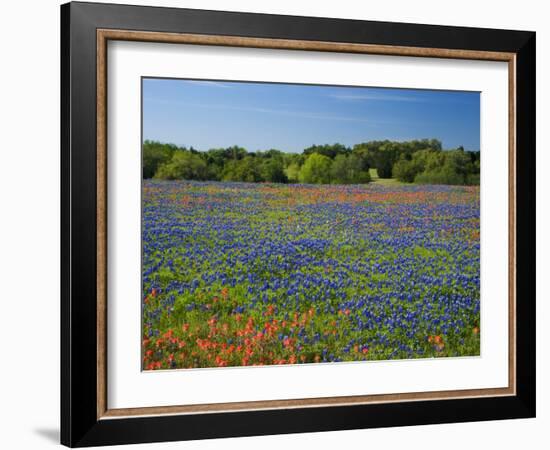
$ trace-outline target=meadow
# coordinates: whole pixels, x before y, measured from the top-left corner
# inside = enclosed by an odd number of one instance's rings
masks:
[[[447,357],[480,355],[480,287],[479,186],[455,186],[378,183],[359,185],[326,185],[144,180],[142,195],[142,364],[143,370]]]

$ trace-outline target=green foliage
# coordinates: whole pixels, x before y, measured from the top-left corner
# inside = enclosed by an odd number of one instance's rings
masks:
[[[372,141],[355,145],[352,151],[354,154],[358,154],[365,158],[370,166],[377,168],[377,173],[380,178],[391,178],[393,175],[393,167],[396,162],[401,159],[411,160],[412,156],[416,153],[423,150],[435,151],[440,152],[442,148],[441,142],[435,139],[424,139],[420,140],[414,140],[402,142],[391,141],[387,140],[383,141]]]
[[[274,148],[265,151],[249,152],[242,147],[214,148],[204,152],[154,141],[145,141],[143,145],[143,178],[200,180],[287,183],[344,184],[363,184],[371,181],[370,168],[378,180],[390,182],[453,184],[479,184],[480,152],[466,152],[461,146],[458,150],[443,151],[440,141],[433,139],[425,139],[404,142],[388,141],[374,141],[358,144],[351,149],[341,144],[314,145],[305,149],[302,153],[285,153]]]
[[[456,174],[448,170],[442,169],[434,171],[428,171],[417,175],[414,182],[421,184],[437,184],[460,185],[465,184],[463,178]]]
[[[285,170],[283,161],[281,157],[272,157],[263,161],[261,171],[262,176],[264,181],[272,182],[277,183],[284,183],[288,182],[288,178]]]
[[[412,183],[419,172],[420,172],[419,167],[414,161],[401,158],[394,165],[392,171],[394,177],[400,181],[405,182]]]
[[[358,184],[367,183],[371,181],[370,175],[368,169],[368,165],[366,169],[364,169],[363,161],[360,156],[352,154],[348,156],[340,154],[335,157],[331,167],[331,182],[334,184]]]
[[[377,172],[377,174],[379,178],[392,178],[392,161],[390,160],[385,160],[385,161],[378,163]]]
[[[394,177],[403,182],[425,184],[473,185],[479,184],[479,152],[465,152],[463,148],[449,151],[429,150],[423,150],[416,152],[408,159],[402,156],[394,165],[392,170]]]
[[[480,175],[479,173],[475,174],[476,173],[472,174],[468,174],[467,178],[466,179],[466,185],[480,185]]]
[[[455,150],[421,155],[423,159],[424,164],[415,176],[414,181],[418,183],[427,184],[471,185],[474,184],[479,184],[479,158],[471,154],[474,152],[466,152],[461,148]]]
[[[375,165],[377,169],[377,173],[380,178],[392,178],[392,169],[393,165],[399,156],[399,149],[396,143],[388,142],[390,143],[386,143],[380,147],[378,152],[374,156]]]
[[[293,162],[286,167],[285,171],[288,181],[294,183],[298,183],[299,181],[300,164]]]
[[[307,158],[299,173],[299,181],[303,183],[318,184],[327,184],[331,182],[331,168],[332,162],[329,157],[316,153],[312,153]]]
[[[242,159],[247,156],[247,152],[244,148],[237,146],[233,146],[226,149],[224,149],[224,153],[225,159],[230,159],[237,160]]]
[[[350,154],[351,150],[343,145],[338,143],[333,144],[319,145],[313,145],[303,150],[303,154],[308,156],[314,153],[325,156],[329,158],[334,159],[338,155],[345,155]]]
[[[156,178],[171,180],[184,179],[206,180],[208,177],[208,170],[206,162],[197,154],[186,150],[179,150],[174,152],[172,158],[167,162],[159,166],[155,175]]]
[[[142,164],[143,178],[145,179],[152,178],[155,174],[159,166],[168,162],[177,148],[175,145],[169,144],[163,144],[159,142],[146,140],[143,145],[142,152]]]
[[[222,179],[226,181],[260,182],[264,180],[261,171],[261,162],[258,158],[251,156],[247,156],[240,160],[230,160],[226,165],[224,170]]]

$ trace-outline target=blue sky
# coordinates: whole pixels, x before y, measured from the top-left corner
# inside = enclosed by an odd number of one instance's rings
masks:
[[[143,138],[206,150],[212,148],[239,145],[250,151],[265,150],[273,148],[288,152],[300,152],[305,148],[314,144],[330,144],[338,142],[348,146],[371,140],[404,140],[434,138],[441,140],[445,149],[461,146],[468,150],[480,150],[480,93],[470,92],[303,85],[291,84],[214,81],[199,81],[143,78]]]

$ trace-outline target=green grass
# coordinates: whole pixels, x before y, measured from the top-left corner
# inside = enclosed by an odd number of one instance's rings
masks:
[[[401,182],[394,178],[390,178],[388,179],[384,178],[380,178],[377,173],[377,169],[373,168],[370,168],[369,171],[371,177],[372,183],[374,183],[387,186],[400,186],[408,184],[406,183]]]

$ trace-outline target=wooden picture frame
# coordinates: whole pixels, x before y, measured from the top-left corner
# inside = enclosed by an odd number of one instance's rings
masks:
[[[62,265],[61,366],[61,442],[69,446],[86,446],[361,428],[534,417],[535,411],[535,33],[530,32],[252,14],[72,2],[61,7],[61,117],[62,121],[61,192],[62,215],[61,244]],[[509,382],[506,388],[261,401],[121,409],[109,409],[107,402],[107,288],[107,115],[107,44],[109,40],[191,44],[272,49],[503,61],[509,64],[509,192],[509,299]]]

